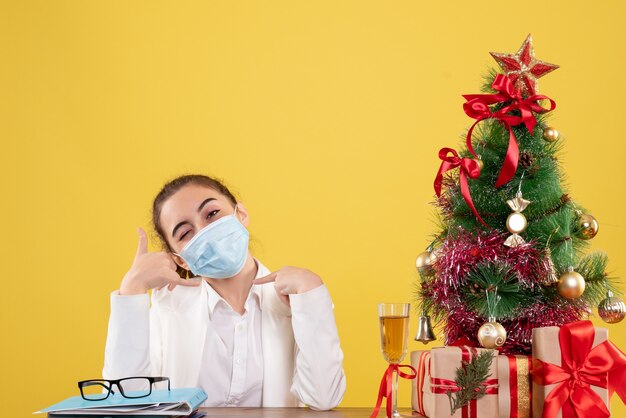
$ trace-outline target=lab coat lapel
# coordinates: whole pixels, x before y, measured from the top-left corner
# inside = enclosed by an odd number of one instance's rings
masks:
[[[298,401],[290,392],[293,379],[295,363],[295,345],[291,321],[291,311],[279,298],[272,283],[261,285],[262,335],[262,341],[264,365],[263,380],[264,387],[263,394],[263,407],[293,407],[298,406]],[[262,277],[271,273],[266,267],[259,263],[259,267],[257,277]]]
[[[164,368],[163,374],[170,377],[173,386],[180,387],[195,387],[198,383],[200,370],[209,319],[208,305],[206,288],[208,284],[202,279],[200,287],[178,287],[176,292],[170,292],[154,299],[153,303],[158,303],[161,309],[169,311],[167,315],[162,315],[163,349],[162,355]],[[158,293],[168,292],[166,289]]]

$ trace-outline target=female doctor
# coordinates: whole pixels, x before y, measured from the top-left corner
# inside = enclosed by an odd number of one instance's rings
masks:
[[[204,406],[291,407],[304,404],[314,409],[327,410],[339,405],[345,391],[345,377],[342,366],[343,354],[340,346],[329,292],[318,275],[302,268],[287,267],[271,272],[250,254],[248,247],[249,216],[243,204],[237,201],[228,189],[215,179],[201,175],[185,175],[166,183],[153,202],[153,224],[165,250],[161,252],[147,252],[147,235],[140,228],[138,249],[131,267],[122,280],[119,290],[112,293],[103,375],[107,380],[133,376],[168,376],[173,387],[202,387],[209,396]],[[185,280],[176,272],[184,269],[195,277]]]

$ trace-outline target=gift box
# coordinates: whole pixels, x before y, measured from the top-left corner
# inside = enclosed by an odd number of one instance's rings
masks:
[[[523,355],[499,355],[497,358],[499,418],[532,418],[532,357]]]
[[[431,351],[430,360],[430,391],[432,395],[432,402],[430,406],[430,418],[474,418],[479,417],[483,418],[498,417],[498,388],[496,351],[463,346],[449,346],[447,347],[435,348]],[[485,395],[478,399],[474,399],[467,403],[452,414],[451,401],[447,393],[452,393],[455,397],[461,389],[455,382],[457,369],[462,367],[463,362],[469,362],[481,353],[486,351],[490,352],[493,357],[488,368],[488,376],[486,380],[480,383],[486,390]]]
[[[415,351],[411,352],[411,365],[416,369],[417,373],[416,378],[412,380],[412,410],[418,414],[425,417],[429,417],[431,408],[430,406],[432,399],[430,389],[430,350],[423,350],[421,351]]]
[[[618,351],[608,340],[608,331],[604,328],[594,328],[590,321],[580,321],[560,327],[546,327],[533,329],[532,340],[533,366],[533,392],[532,401],[534,417],[564,418],[590,416],[610,417],[609,406],[609,389],[611,385],[609,373],[620,362]]]

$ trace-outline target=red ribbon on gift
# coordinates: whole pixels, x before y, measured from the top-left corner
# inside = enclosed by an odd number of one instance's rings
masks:
[[[423,416],[427,416],[424,406],[424,396],[425,396],[423,388],[424,383],[424,379],[428,378],[429,374],[430,351],[423,351],[420,355],[417,366],[416,371],[417,378],[416,387],[417,408],[416,410],[419,414]]]
[[[391,418],[392,410],[392,385],[393,373],[396,372],[401,377],[407,379],[415,379],[417,375],[416,369],[410,365],[390,364],[387,369],[381,381],[377,402],[374,410],[370,417],[371,418],[375,418],[378,414],[380,410],[383,398],[387,398],[386,405],[386,417]],[[412,370],[413,374],[404,373],[399,369],[404,367]]]
[[[434,394],[446,394],[449,392],[459,392],[462,388],[453,380],[431,377],[431,392]],[[477,405],[477,399],[473,398],[468,405],[464,405],[461,410],[462,418],[477,418],[478,414]],[[470,363],[472,356],[477,356],[477,350],[473,347],[460,346],[463,363]],[[498,379],[488,379],[481,384],[485,387],[485,394],[498,394]]]
[[[533,376],[534,382],[540,385],[557,384],[546,397],[542,417],[547,418],[555,417],[561,409],[563,418],[610,418],[610,412],[600,397],[589,385],[609,389],[609,399],[616,391],[624,404],[626,400],[626,355],[619,350],[614,344],[607,340],[592,348],[595,332],[593,325],[590,321],[579,321],[562,326],[559,332],[559,340],[561,352],[561,366],[534,359],[533,370]]]
[[[529,377],[532,376],[532,360],[530,356],[510,355],[504,355],[507,359],[509,374],[509,380],[508,384],[510,403],[510,418],[528,417],[532,415],[531,405],[523,405],[522,409],[521,407],[519,399],[521,387],[529,390],[523,397],[523,401],[532,401],[532,385]],[[518,360],[526,364],[528,375],[524,374],[519,377],[518,364]],[[521,382],[519,378],[523,378],[526,382]]]
[[[465,113],[476,121],[468,131],[466,139],[467,146],[472,155],[477,156],[472,146],[472,133],[476,125],[483,120],[493,118],[499,120],[509,132],[509,140],[508,147],[504,162],[496,182],[496,187],[500,187],[512,179],[516,172],[519,158],[519,148],[512,127],[524,123],[528,131],[532,134],[537,121],[533,113],[545,113],[555,109],[556,103],[545,95],[533,95],[524,99],[519,90],[515,90],[513,82],[506,75],[498,74],[492,84],[492,88],[499,93],[493,94],[485,94],[463,95],[466,101],[463,106]],[[509,103],[496,112],[491,111],[490,104]],[[537,102],[544,99],[549,100],[551,108],[544,108]],[[519,111],[520,115],[513,115],[508,112]]]
[[[441,196],[441,191],[443,179],[443,174],[448,171],[458,167],[460,168],[459,178],[460,182],[461,192],[466,202],[476,217],[483,225],[487,226],[478,213],[473,203],[470,192],[467,177],[476,178],[480,176],[480,168],[477,162],[470,158],[460,158],[458,154],[454,149],[448,148],[442,148],[439,152],[439,157],[442,161],[438,172],[434,182],[434,188],[437,196]],[[448,155],[451,152],[451,156]]]
[[[444,379],[431,378],[431,389],[433,394],[446,394],[449,392],[457,392],[462,389],[457,385],[455,381]],[[477,399],[473,398],[468,405],[463,406],[461,411],[462,415],[462,418],[477,418],[478,416]],[[486,387],[485,394],[492,395],[498,395],[498,383],[497,379],[489,379],[482,383]]]

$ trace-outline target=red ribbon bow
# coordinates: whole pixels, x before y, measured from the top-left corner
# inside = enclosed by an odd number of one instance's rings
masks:
[[[442,161],[438,172],[434,182],[434,188],[437,196],[441,195],[442,182],[444,173],[457,167],[461,167],[459,176],[460,182],[461,192],[466,202],[476,217],[483,225],[488,226],[479,215],[473,203],[470,192],[467,177],[476,178],[480,176],[480,168],[477,162],[470,158],[460,158],[458,154],[454,149],[448,148],[442,148],[439,152],[439,157]],[[447,156],[450,152],[453,156]]]
[[[396,372],[401,377],[407,379],[415,379],[417,375],[416,369],[410,365],[390,364],[387,369],[381,381],[377,402],[374,410],[370,417],[371,418],[375,418],[379,413],[381,406],[383,397],[387,398],[386,405],[386,417],[391,418],[392,410],[392,385],[393,373]],[[399,370],[404,367],[412,370],[413,374],[408,374]]]
[[[496,187],[500,187],[512,179],[516,172],[519,158],[519,150],[516,138],[511,127],[524,123],[528,131],[532,134],[537,121],[533,113],[545,113],[555,109],[556,103],[545,95],[533,95],[523,100],[521,92],[514,89],[514,85],[506,75],[498,74],[492,84],[492,88],[499,92],[495,94],[462,95],[467,100],[463,107],[467,115],[477,120],[468,131],[466,139],[467,146],[472,155],[477,156],[472,146],[471,140],[474,127],[482,120],[494,118],[500,121],[509,132],[509,140],[508,147],[504,162],[496,183]],[[499,110],[493,113],[489,106],[493,104],[511,102]],[[538,101],[543,99],[549,100],[551,105],[549,109],[541,106]],[[514,110],[520,111],[520,116],[508,113]]]
[[[559,332],[559,339],[561,351],[561,366],[534,359],[533,368],[533,381],[540,385],[556,384],[546,397],[542,417],[547,418],[554,417],[562,409],[562,418],[605,418],[610,417],[610,412],[601,397],[589,386],[592,385],[609,390],[609,399],[615,391],[626,404],[626,355],[619,350],[614,344],[607,340],[592,349],[595,333],[593,325],[590,321],[580,321],[562,326]]]

